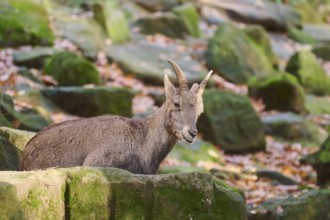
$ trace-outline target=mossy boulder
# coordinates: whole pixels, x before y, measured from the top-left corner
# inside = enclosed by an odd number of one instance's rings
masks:
[[[243,30],[248,37],[253,40],[253,42],[259,46],[267,57],[269,61],[272,65],[273,67],[277,67],[278,65],[278,59],[274,52],[273,52],[271,43],[267,32],[262,26],[258,25],[248,25]]]
[[[0,92],[0,113],[2,116],[1,115],[0,119],[5,120],[5,124],[0,124],[3,126],[12,127],[14,124],[16,128],[17,128],[30,131],[39,131],[50,124],[51,122],[50,118],[46,117],[38,112],[39,111],[35,109],[25,108],[19,111],[15,111],[12,97],[3,93],[1,94]]]
[[[298,28],[294,27],[290,27],[288,31],[288,37],[295,41],[299,43],[305,44],[314,45],[317,43],[315,39],[311,36],[308,33],[304,32]]]
[[[183,23],[180,18],[173,13],[171,12],[165,12],[163,13],[157,13],[146,16],[141,18],[137,20],[136,24],[140,29],[141,32],[145,34],[151,35],[153,34],[160,33],[172,38],[184,38],[184,34],[188,32],[187,31]]]
[[[249,100],[246,96],[218,90],[215,89],[205,90],[203,97],[204,101],[204,112],[201,116],[198,122],[198,130],[203,134],[203,139],[211,142],[216,145],[219,145],[225,152],[234,153],[250,152],[265,149],[265,139],[262,122],[257,114],[254,110]]]
[[[179,0],[156,0],[152,1],[146,0],[136,0],[132,1],[140,5],[148,10],[153,12],[160,11],[168,11],[175,6],[178,6],[183,1]]]
[[[317,24],[324,23],[323,12],[325,11],[321,4],[326,3],[323,1],[294,1],[290,4],[293,5],[295,9],[299,12],[301,19],[304,24]],[[318,9],[319,7],[323,9],[320,10]]]
[[[65,214],[71,219],[108,219],[110,215],[110,206],[109,201],[111,189],[109,183],[107,179],[102,173],[97,170],[89,169],[81,169],[76,169],[62,170],[67,174],[69,178],[66,184],[66,205],[68,213]]]
[[[194,143],[190,144],[189,144],[179,141],[167,157],[182,162],[195,166],[201,161],[206,162],[211,162],[220,164],[224,162],[220,155],[219,151],[215,146],[208,142],[202,141],[198,139]]]
[[[244,197],[241,191],[230,187],[208,174],[196,172],[164,175],[135,175],[123,170],[112,168],[99,168],[77,167],[62,169],[50,169],[43,171],[17,172],[1,172],[0,181],[15,186],[17,195],[13,192],[6,194],[12,197],[12,201],[17,201],[18,211],[21,206],[25,219],[62,219],[66,218],[75,219],[157,219],[163,220],[172,219],[183,219],[187,217],[194,219],[246,220],[247,216]],[[5,214],[10,212],[15,206],[3,206]]]
[[[182,22],[185,28],[190,35],[197,38],[201,36],[201,34],[199,28],[199,15],[195,6],[191,3],[186,3],[179,6],[173,8],[172,10],[179,18]]]
[[[224,10],[229,17],[233,20],[241,23],[250,24],[256,24],[261,25],[268,30],[275,31],[286,31],[289,27],[293,26],[297,27],[301,26],[301,19],[299,14],[294,8],[289,5],[280,3],[279,2],[273,3],[269,1],[264,1],[261,3],[256,1],[236,0],[234,1],[217,1],[207,2],[204,4],[211,6],[220,10]]]
[[[22,130],[5,127],[0,127],[0,136],[4,138],[21,151],[23,151],[24,148],[26,144],[36,133]]]
[[[305,33],[309,35],[320,45],[326,45],[330,43],[330,25],[326,24],[304,24],[302,29]]]
[[[330,205],[330,190],[311,190],[299,196],[291,196],[285,199],[271,199],[264,202],[260,205],[250,211],[249,218],[251,220],[275,220],[279,219],[284,220],[291,220],[295,219],[306,220],[310,220],[329,219],[330,213],[329,207]]]
[[[265,105],[265,109],[269,110],[290,111],[298,113],[302,113],[306,112],[305,101],[305,94],[303,89],[296,78],[290,74],[286,73],[279,73],[266,77],[257,77],[251,78],[248,82],[249,92],[249,96],[250,96],[256,99],[261,99]]]
[[[0,170],[19,170],[19,165],[20,157],[21,153],[18,148],[17,149],[14,145],[4,138],[0,136]]]
[[[127,41],[130,37],[128,22],[124,12],[119,6],[119,4],[115,1],[97,1],[99,2],[95,2],[92,6],[94,14],[94,17],[96,20],[101,26],[110,38],[113,43],[122,43]]]
[[[198,61],[191,59],[184,59],[190,56],[190,54],[186,52],[178,52],[174,47],[160,47],[146,43],[141,43],[139,44],[133,44],[117,45],[108,47],[108,57],[122,68],[125,73],[131,74],[147,83],[161,85],[163,86],[164,80],[164,74],[168,74],[171,81],[175,83],[177,79],[171,67],[168,63],[165,58],[160,58],[160,54],[165,57],[174,60],[181,68],[184,71],[189,84],[199,83],[203,80],[207,73],[205,69],[203,69]]]
[[[88,84],[93,84],[98,85],[100,82],[99,74],[95,66],[90,62],[82,57],[71,52],[61,52],[57,53],[48,60],[44,68],[44,73],[53,77],[57,81],[59,86],[78,86]]]
[[[310,155],[306,158],[306,161],[312,165],[316,169],[317,175],[317,181],[318,185],[325,185],[330,183],[330,136],[328,136],[328,137],[322,144],[319,151]]]
[[[49,27],[48,15],[46,10],[43,6],[43,4],[37,3],[32,1],[18,0],[13,1],[9,0],[2,0],[0,3],[0,47],[15,47],[25,45],[52,45],[54,40],[54,36],[52,32]]]
[[[320,97],[309,95],[306,98],[306,107],[309,113],[315,115],[330,114],[330,98],[328,97]]]
[[[0,184],[0,216],[3,218],[19,220],[21,220],[25,219],[24,216],[23,211],[19,203],[17,196],[17,191],[15,186],[6,182],[1,181]]]
[[[69,40],[79,47],[82,51],[84,56],[90,59],[96,59],[97,53],[104,50],[105,46],[105,42],[107,38],[107,34],[97,22],[94,18],[86,17],[75,17],[68,13],[63,10],[54,10],[51,15],[55,18],[54,25],[57,30],[61,33],[63,37]]]
[[[75,87],[56,87],[58,88],[46,89],[41,90],[42,94],[49,99],[56,105],[60,108],[67,112],[67,113],[84,117],[91,117],[100,115],[105,114],[111,114],[124,116],[128,117],[132,116],[132,101],[134,94],[132,90],[124,88],[116,87],[95,87],[91,88]]]
[[[321,46],[315,46],[312,50],[312,51],[316,56],[317,57],[322,59],[326,61],[330,61],[330,44],[329,46],[325,45]]]
[[[292,74],[297,77],[299,81],[302,85],[307,93],[318,95],[330,95],[330,78],[325,71],[313,53],[309,51],[301,51],[294,54],[290,59],[286,67],[286,71]]]
[[[23,219],[64,219],[65,215],[65,201],[66,179],[68,177],[61,172],[56,170],[46,170],[48,171],[28,172],[16,172],[2,171],[0,177],[0,182],[4,182],[16,187],[13,190],[17,191],[16,199],[14,194],[11,200],[19,202],[15,204],[19,207],[18,211],[23,212]],[[10,209],[13,207],[2,206],[1,209],[7,208]],[[0,216],[5,219],[8,219],[7,216]]]
[[[11,128],[5,127],[0,127],[0,170],[19,170],[19,164],[21,153],[24,148],[26,144],[35,134],[34,132],[30,132]]]
[[[52,56],[56,53],[61,51],[61,49],[58,49],[50,47],[35,47],[30,50],[14,51],[13,56],[14,61],[13,59],[15,65],[20,66],[24,66],[29,68],[42,69],[46,61],[46,58],[48,58]]]
[[[254,43],[254,41],[244,33],[244,31],[228,24],[220,25],[214,35],[209,42],[205,55],[206,66],[210,69],[212,69],[218,74],[229,81],[237,84],[246,83],[251,76],[263,76],[271,74],[273,72],[272,63],[267,57],[262,49]]]
[[[291,113],[281,113],[273,115],[269,115],[262,117],[262,121],[264,125],[265,131],[266,134],[271,135],[278,138],[293,142],[299,142],[305,144],[312,144],[318,147],[325,140],[327,136],[327,132],[312,122],[299,115]]]

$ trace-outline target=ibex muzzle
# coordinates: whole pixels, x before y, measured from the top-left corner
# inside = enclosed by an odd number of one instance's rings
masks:
[[[157,171],[161,162],[171,150],[178,139],[191,143],[197,135],[196,123],[198,118],[203,111],[203,104],[202,95],[208,80],[212,72],[211,70],[199,85],[195,84],[189,89],[188,83],[184,74],[180,68],[175,62],[168,60],[173,68],[178,80],[179,87],[175,88],[166,74],[164,78],[166,101],[151,117],[144,119],[133,119],[117,116],[103,116],[69,121],[53,125],[43,130],[33,137],[27,144],[23,152],[20,166],[22,170],[26,170],[43,169],[53,167],[91,166],[106,167],[115,167],[125,169],[134,173],[145,174],[155,174]]]

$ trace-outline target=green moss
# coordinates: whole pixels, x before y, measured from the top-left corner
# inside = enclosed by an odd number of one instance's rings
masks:
[[[22,208],[21,207],[17,197],[17,192],[15,186],[9,183],[0,181],[0,217],[4,219],[21,220],[25,219]]]
[[[204,91],[204,112],[201,116],[198,122],[198,129],[203,134],[203,138],[211,142],[216,145],[220,145],[223,150],[234,153],[242,152],[255,151],[264,149],[265,143],[262,123],[259,117],[254,110],[249,100],[246,96],[235,94],[230,92],[226,92],[214,89],[210,89]]]
[[[2,0],[0,3],[0,47],[14,47],[24,45],[52,45],[54,40],[54,36],[49,27],[48,16],[46,11],[42,4],[35,3],[30,1],[20,0],[10,1],[12,0]]]
[[[187,30],[190,35],[197,38],[200,37],[201,34],[199,28],[199,16],[196,8],[193,4],[189,3],[185,3],[185,4],[175,7],[172,10],[180,19],[183,23]]]
[[[329,163],[330,161],[330,135],[322,144],[318,153],[319,158],[319,162],[324,163]]]
[[[128,22],[123,11],[121,9],[116,1],[106,1],[104,2],[100,2],[93,4],[93,9],[95,16],[95,18],[97,21],[108,34],[113,43],[122,43],[128,40],[130,36],[129,31]]]
[[[49,75],[53,76],[60,86],[71,86],[76,85],[78,86],[88,84],[94,84],[98,85],[100,82],[99,74],[94,65],[87,60],[71,52],[61,52],[56,54],[51,58],[47,62],[44,69],[44,72]]]
[[[160,33],[173,38],[184,38],[184,33],[188,32],[187,31],[185,26],[181,19],[173,13],[171,12],[166,12],[162,13],[158,13],[147,16],[140,18],[137,22],[137,24],[141,30],[142,33],[147,34],[153,34]]]
[[[208,162],[221,163],[223,162],[218,151],[215,146],[208,142],[198,140],[193,143],[188,145],[182,142],[177,143],[173,150],[172,150],[168,156],[170,158],[178,160],[187,162],[193,165],[197,165],[198,162],[203,161]]]
[[[245,211],[246,207],[244,204],[245,201],[241,191],[237,191],[228,190],[226,185],[226,187],[220,185],[214,184],[214,186],[215,194],[214,192],[215,200],[213,204],[214,206],[218,205],[222,205],[222,209],[218,209],[216,213],[212,214],[216,217],[222,217],[219,219],[238,220],[243,219],[247,219],[247,217]],[[216,219],[218,218],[213,218]]]
[[[278,59],[274,52],[273,52],[269,37],[267,32],[262,26],[256,25],[249,25],[244,29],[243,29],[246,35],[251,38],[254,43],[259,47],[268,59],[272,65],[272,66],[277,67],[278,65]]]
[[[109,203],[108,199],[110,194],[109,184],[107,180],[100,171],[92,169],[80,168],[75,169],[67,170],[67,174],[69,178],[67,181],[67,190],[65,194],[66,200],[66,210],[68,218],[73,219],[107,219],[109,215]]]
[[[306,97],[306,106],[308,110],[311,114],[319,115],[326,114],[330,114],[330,101],[329,97],[318,97],[309,95],[309,96]]]
[[[152,190],[143,178],[136,177],[132,177],[122,181],[110,180],[111,184],[111,193],[112,191],[111,200],[111,204],[113,204],[113,210],[115,210],[115,213],[110,213],[117,219],[139,219],[143,220],[151,216],[153,211],[151,201],[147,201],[152,198]]]
[[[227,25],[220,25],[213,37],[209,42],[205,57],[207,67],[214,70],[228,81],[239,84],[240,83],[246,83],[249,78],[256,75],[261,76],[270,75],[273,71],[272,65],[262,50],[241,30],[231,25],[225,24]]]
[[[293,40],[297,42],[305,44],[314,45],[317,43],[315,39],[310,36],[310,35],[295,27],[290,27],[288,31],[288,36]]]
[[[306,92],[311,93],[317,95],[330,95],[330,78],[322,67],[313,53],[309,51],[300,51],[293,55],[288,62],[286,67],[286,71],[296,76],[306,91]]]
[[[11,143],[4,138],[2,137],[0,137],[0,170],[19,170],[19,160],[21,153],[18,148],[17,148]]]
[[[248,81],[249,95],[257,99],[262,99],[266,107],[266,111],[267,110],[292,111],[298,113],[302,113],[306,112],[305,103],[305,94],[303,89],[295,77],[289,74],[285,73],[277,73],[276,75],[272,75],[267,77],[255,77]]]
[[[33,188],[28,191],[28,195],[23,199],[22,198],[21,204],[23,209],[28,210],[29,210],[30,213],[34,212],[38,212],[39,208],[42,203],[42,200],[39,198],[42,196],[44,196],[41,191],[40,192],[37,188]]]
[[[0,127],[0,136],[4,137],[6,139],[21,151],[23,150],[26,144],[35,134],[34,132],[29,132],[11,128],[5,127]]]

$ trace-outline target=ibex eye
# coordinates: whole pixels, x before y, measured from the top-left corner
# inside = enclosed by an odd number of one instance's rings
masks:
[[[180,104],[178,103],[174,103],[174,107],[176,108],[180,108]]]

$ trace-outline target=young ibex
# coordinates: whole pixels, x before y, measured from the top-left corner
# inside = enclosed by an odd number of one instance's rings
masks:
[[[202,95],[212,70],[199,85],[195,83],[189,91],[188,87],[188,83],[183,72],[177,64],[170,60],[167,61],[172,65],[177,77],[179,88],[175,88],[166,74],[164,78],[166,101],[155,114],[148,118],[144,119],[133,119],[117,116],[104,116],[68,121],[50,126],[37,134],[28,142],[23,152],[20,166],[21,170],[30,170],[54,167],[92,166],[99,167],[115,167],[125,169],[133,173],[142,174],[155,174],[158,170],[160,163],[171,150],[178,139],[191,143],[197,134],[196,123],[199,116],[203,111],[203,106]]]

